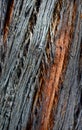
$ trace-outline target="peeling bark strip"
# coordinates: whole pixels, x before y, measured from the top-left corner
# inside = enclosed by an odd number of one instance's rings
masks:
[[[6,43],[8,33],[10,24],[12,19],[12,16],[14,8],[14,0],[9,0],[8,3],[6,15],[4,27],[3,31],[4,29],[3,42]]]
[[[68,5],[68,10],[66,10],[66,11],[63,15],[62,27],[61,30],[60,35],[54,44],[55,44],[56,48],[55,53],[54,64],[49,67],[50,68],[46,71],[48,72],[47,75],[49,72],[49,78],[42,77],[44,81],[43,85],[41,85],[41,87],[45,88],[38,91],[40,91],[37,95],[35,101],[37,100],[39,100],[37,99],[42,97],[38,95],[43,95],[42,100],[41,102],[41,99],[39,99],[40,105],[41,110],[39,112],[37,115],[36,120],[40,120],[39,121],[36,126],[35,124],[34,130],[35,129],[44,130],[48,130],[49,126],[50,117],[52,109],[53,104],[55,107],[57,107],[58,98],[57,96],[59,91],[60,83],[60,78],[64,75],[62,75],[66,69],[67,64],[66,61],[67,59],[68,61],[68,56],[72,39],[74,28],[75,20],[76,16],[76,12],[77,8],[76,7],[76,2],[73,6],[72,12],[71,11],[70,5],[72,4],[74,4],[69,2]],[[36,111],[36,108],[38,111],[38,101],[35,106],[35,103],[34,106],[35,107],[33,111]],[[72,24],[70,26],[70,19],[72,20]],[[72,13],[72,14],[70,18],[69,15],[71,14]],[[55,104],[54,104],[53,103],[55,99]],[[45,74],[44,68],[43,71]],[[59,21],[61,22],[61,18]],[[57,16],[56,16],[57,18],[59,17]],[[55,29],[54,32],[55,34]],[[65,64],[66,62],[66,66]],[[54,22],[55,24],[55,21]],[[56,32],[57,34],[57,31]],[[41,93],[43,94],[40,94]]]

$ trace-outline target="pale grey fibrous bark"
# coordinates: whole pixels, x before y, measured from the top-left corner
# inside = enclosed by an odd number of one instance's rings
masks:
[[[35,130],[82,130],[82,1],[80,0],[14,0],[10,1],[6,0],[1,0],[0,3],[0,130]]]

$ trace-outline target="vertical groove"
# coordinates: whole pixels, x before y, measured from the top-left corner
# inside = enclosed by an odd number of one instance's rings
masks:
[[[4,32],[3,39],[4,45],[6,42],[9,30],[10,22],[11,24],[12,17],[14,6],[14,0],[10,1],[12,0],[9,0],[7,8],[7,11],[5,20],[4,29],[3,28]]]

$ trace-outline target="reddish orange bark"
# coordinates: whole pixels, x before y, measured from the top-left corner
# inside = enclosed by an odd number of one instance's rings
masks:
[[[67,64],[66,60],[67,60],[70,48],[70,44],[72,39],[73,29],[73,25],[70,25],[69,20],[68,14],[70,13],[70,7],[69,10],[64,14],[63,23],[60,36],[57,40],[55,44],[56,46],[55,56],[54,63],[51,67],[52,68],[48,68],[51,70],[47,70],[49,73],[49,78],[45,79],[44,77],[43,80],[45,80],[45,86],[43,90],[40,90],[40,93],[43,93],[44,97],[44,100],[42,100],[42,108],[40,116],[41,114],[41,121],[39,125],[38,126],[39,129],[42,130],[48,130],[49,120],[51,114],[52,108],[54,101],[55,99],[55,103],[54,106],[56,107],[58,100],[57,93],[58,95],[60,83],[60,79],[63,73],[66,69],[66,65],[64,64]],[[72,23],[74,24],[76,13],[76,3],[73,8],[72,18],[73,22]],[[36,104],[39,95],[39,91],[36,97],[35,104]]]

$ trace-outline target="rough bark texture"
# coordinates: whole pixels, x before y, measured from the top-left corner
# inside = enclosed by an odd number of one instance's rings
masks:
[[[0,0],[0,130],[82,130],[82,1],[80,0]]]

